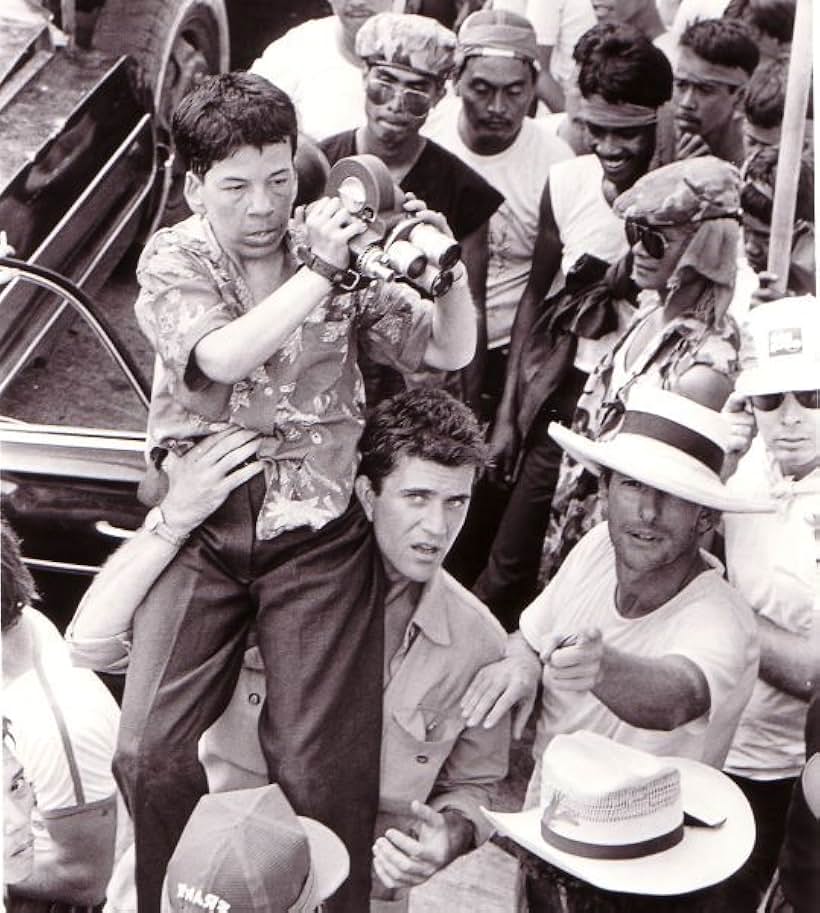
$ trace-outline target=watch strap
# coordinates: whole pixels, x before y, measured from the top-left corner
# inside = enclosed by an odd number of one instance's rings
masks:
[[[361,278],[360,274],[353,270],[345,267],[341,268],[330,263],[319,256],[304,244],[297,244],[294,249],[294,253],[298,260],[309,269],[323,277],[333,284],[347,290],[353,290],[360,284]]]
[[[142,527],[152,533],[167,543],[177,548],[181,548],[189,537],[189,533],[181,533],[173,529],[166,521],[160,506],[156,506],[151,509],[146,516]]]

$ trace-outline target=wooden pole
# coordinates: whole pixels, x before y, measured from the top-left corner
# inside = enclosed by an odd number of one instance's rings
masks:
[[[805,132],[807,104],[812,75],[812,0],[797,0],[793,38],[789,63],[785,104],[778,158],[767,269],[776,277],[773,287],[779,295],[785,295],[789,271],[793,228],[800,164]]]

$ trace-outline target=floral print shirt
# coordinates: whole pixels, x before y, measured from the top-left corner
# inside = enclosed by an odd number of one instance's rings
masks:
[[[155,349],[156,359],[148,429],[148,445],[184,451],[196,439],[233,425],[257,430],[264,436],[258,455],[266,464],[267,493],[255,527],[259,539],[270,539],[284,531],[306,526],[317,530],[343,513],[350,499],[357,466],[357,447],[363,426],[364,392],[356,355],[361,347],[374,360],[404,371],[418,370],[432,332],[431,305],[405,284],[379,281],[352,292],[330,292],[270,359],[234,385],[217,383],[202,375],[191,358],[195,346],[206,335],[249,311],[256,304],[236,265],[220,247],[204,217],[193,216],[175,226],[157,231],[146,247],[137,270],[140,292],[135,308],[140,327]]]

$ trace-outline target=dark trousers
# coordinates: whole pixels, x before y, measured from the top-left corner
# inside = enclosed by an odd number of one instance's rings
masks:
[[[544,540],[549,522],[550,508],[558,480],[563,451],[548,435],[548,425],[553,421],[566,425],[570,424],[587,375],[572,367],[561,386],[546,402],[538,414],[524,443],[519,473],[512,489],[491,547],[486,566],[475,583],[472,591],[491,609],[508,631],[516,630],[521,611],[538,594],[538,579]]]
[[[260,720],[259,735],[271,782],[279,783],[297,812],[320,820],[340,835],[351,855],[351,876],[326,909],[359,913],[367,910],[370,884],[370,851],[378,802],[383,656],[383,569],[369,525],[355,498],[344,515],[317,532],[299,529],[262,542],[254,536],[254,525],[265,487],[260,476],[241,487],[198,530],[159,579],[135,616],[131,662],[126,683],[114,772],[134,822],[139,913],[157,913],[166,866],[186,822],[207,784],[196,754],[199,736],[223,711],[233,691],[241,662],[249,623],[256,617],[259,645],[265,665],[267,697]]]
[[[785,834],[786,817],[796,778],[788,778],[766,781],[759,781],[731,775],[731,777],[743,792],[750,804],[755,820],[756,834],[755,843],[750,857],[738,871],[721,885],[719,913],[754,913],[767,889],[775,870]]]

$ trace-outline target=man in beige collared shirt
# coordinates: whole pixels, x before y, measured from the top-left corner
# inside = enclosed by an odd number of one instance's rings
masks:
[[[492,728],[466,728],[459,701],[477,670],[504,657],[505,632],[486,608],[442,569],[442,563],[463,522],[475,477],[485,455],[477,420],[467,408],[442,391],[426,389],[404,393],[382,403],[369,418],[360,446],[362,458],[355,491],[372,525],[390,584],[385,609],[385,666],[379,819],[374,850],[372,913],[406,908],[407,891],[486,839],[491,831],[478,806],[488,803],[490,786],[506,775],[510,733],[509,716]],[[111,617],[113,595],[120,611],[128,601],[127,573],[147,587],[162,568],[158,550],[173,548],[167,542],[140,542],[153,534],[144,530],[122,548],[93,584],[68,632],[76,663],[125,671],[128,619]],[[199,749],[212,791],[258,786],[267,782],[266,766],[257,741],[247,736],[255,730],[264,694],[264,675],[256,648],[249,650],[233,698],[223,716],[204,736]],[[194,512],[200,486],[209,496],[202,499],[213,511],[214,492],[227,482],[213,478],[229,469],[221,452],[170,468],[171,488],[162,508],[167,522],[191,526],[201,521]]]

